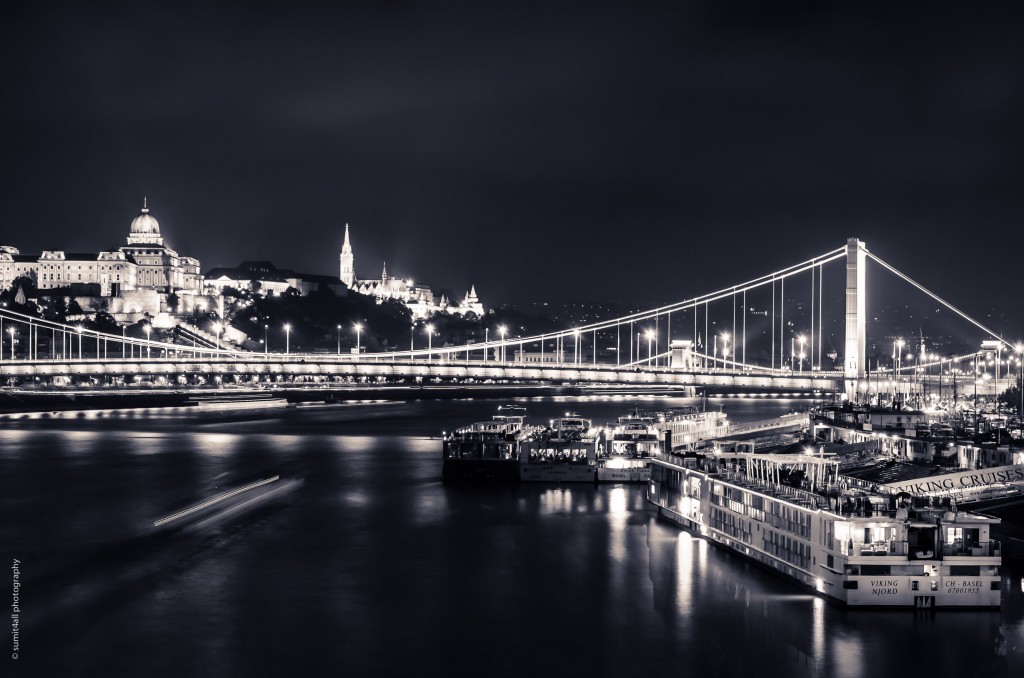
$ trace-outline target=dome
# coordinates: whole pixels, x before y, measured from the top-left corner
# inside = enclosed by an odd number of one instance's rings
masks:
[[[159,235],[160,231],[158,222],[149,212],[144,198],[144,206],[138,216],[133,219],[130,232],[137,235],[148,234]]]

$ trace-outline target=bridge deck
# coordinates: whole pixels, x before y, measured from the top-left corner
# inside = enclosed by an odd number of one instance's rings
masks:
[[[610,365],[586,365],[569,363],[536,365],[474,361],[378,360],[319,354],[253,354],[235,356],[177,357],[148,359],[18,360],[0,362],[0,376],[25,378],[82,377],[187,376],[191,375],[312,376],[340,377],[450,379],[483,381],[495,380],[571,382],[575,383],[677,386],[694,386],[795,391],[831,391],[842,388],[842,377],[837,373],[822,373],[777,375],[735,370],[685,371],[664,367],[626,367]]]

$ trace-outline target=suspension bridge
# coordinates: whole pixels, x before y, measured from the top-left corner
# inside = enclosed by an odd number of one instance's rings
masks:
[[[893,390],[914,390],[943,380],[943,373],[978,376],[979,356],[986,365],[998,354],[995,375],[998,382],[1003,354],[1020,356],[1021,349],[868,251],[864,243],[853,237],[843,247],[731,287],[645,311],[535,336],[507,337],[470,344],[434,346],[432,330],[424,348],[359,354],[244,351],[192,339],[192,345],[106,333],[0,309],[0,378],[4,386],[47,385],[74,383],[129,385],[152,381],[180,387],[226,382],[370,380],[380,382],[420,380],[475,383],[561,383],[710,389],[773,393],[834,392],[852,400],[878,390],[880,383]],[[903,366],[903,343],[893,344],[892,363],[867,370],[867,264],[869,260],[969,323],[987,343],[982,351],[947,357],[911,352],[916,361],[906,372]],[[825,327],[844,329],[840,355]]]

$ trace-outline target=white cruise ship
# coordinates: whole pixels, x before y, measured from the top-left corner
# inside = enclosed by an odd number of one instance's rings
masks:
[[[956,607],[999,607],[1001,600],[1000,583],[1001,543],[991,538],[991,529],[1000,519],[951,509],[934,498],[912,498],[909,494],[885,495],[853,488],[838,472],[838,463],[832,459],[802,454],[762,454],[716,453],[703,457],[662,454],[653,461],[647,498],[658,507],[658,515],[778,572],[797,583],[850,606],[891,606],[921,608]]]

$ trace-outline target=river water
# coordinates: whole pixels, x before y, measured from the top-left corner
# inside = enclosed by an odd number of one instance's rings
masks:
[[[187,676],[599,676],[758,675],[791,676],[1024,675],[1024,569],[1007,561],[1003,572],[1004,605],[1000,611],[852,611],[812,595],[655,517],[640,485],[455,487],[440,483],[440,432],[493,414],[498,402],[465,400],[362,404],[241,412],[169,412],[105,413],[5,421],[0,454],[0,552],[21,562],[20,659],[3,662],[26,675]],[[285,499],[200,532],[154,539],[152,521],[221,492],[276,473],[305,480]],[[695,402],[683,399],[618,397],[524,399],[530,417],[548,418],[570,409],[604,423],[634,406],[662,408]],[[736,421],[754,420],[805,407],[807,401],[712,399]],[[1000,635],[1007,651],[1005,660],[995,651]]]

